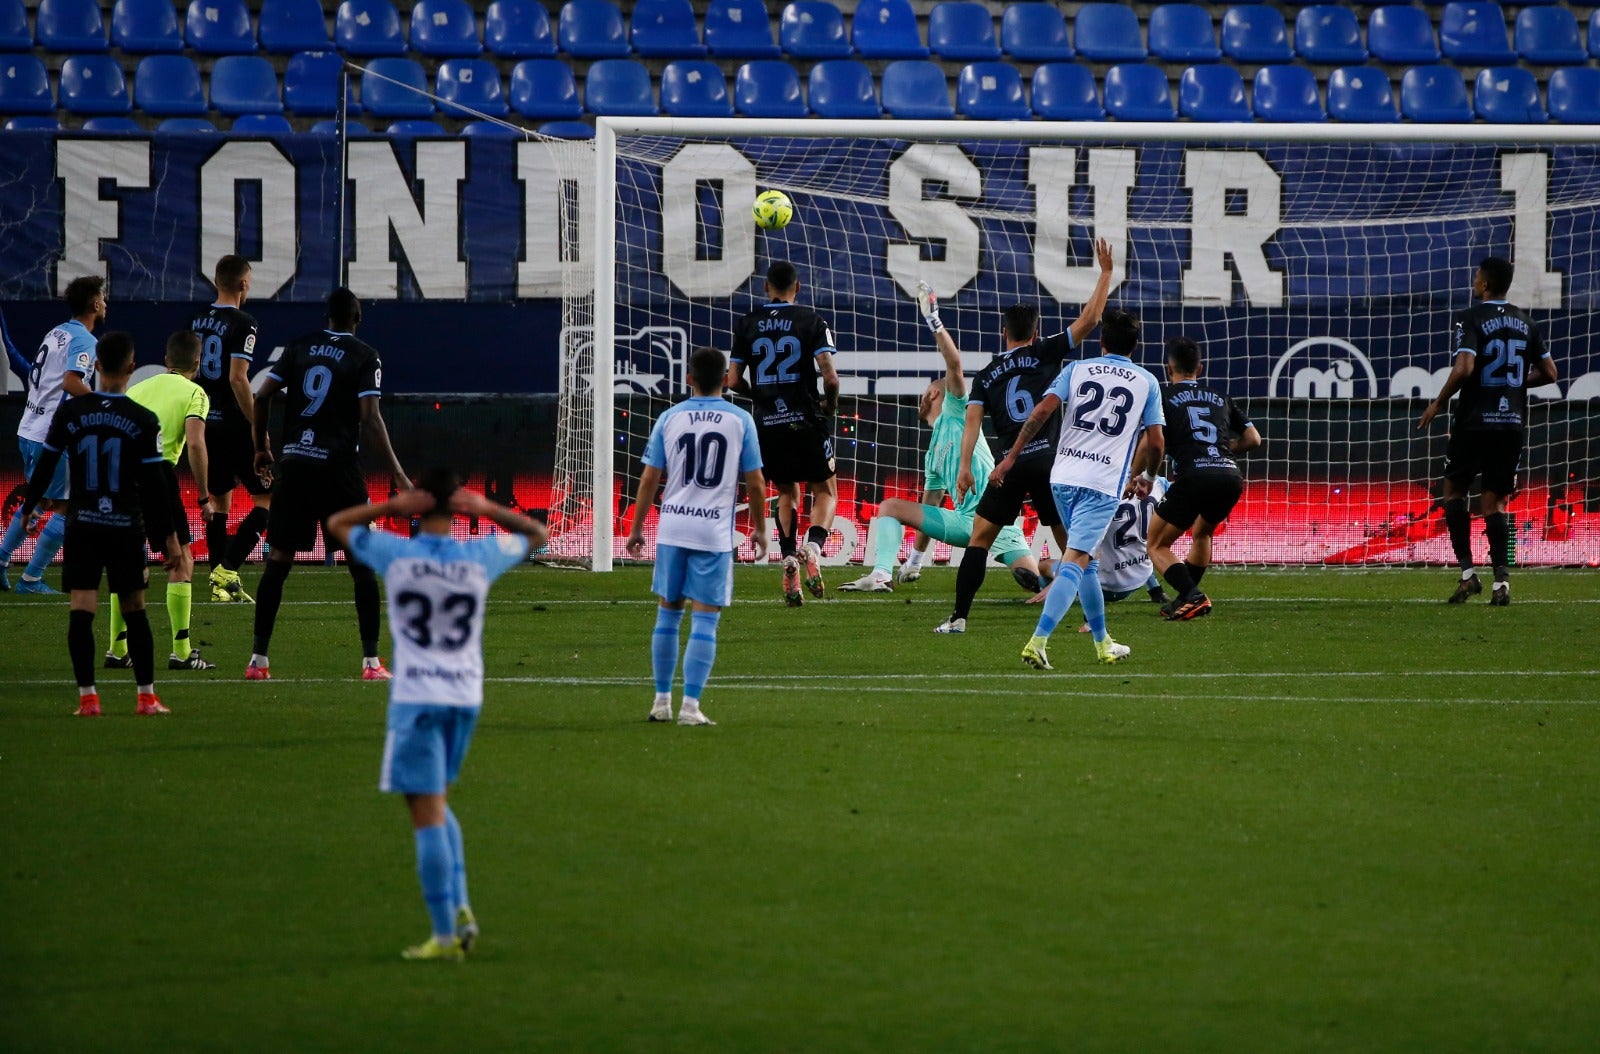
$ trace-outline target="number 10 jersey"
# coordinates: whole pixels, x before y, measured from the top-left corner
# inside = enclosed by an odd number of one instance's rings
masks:
[[[695,396],[667,410],[654,424],[642,459],[645,465],[661,470],[665,478],[657,530],[657,544],[710,552],[731,552],[736,548],[735,513],[740,475],[761,468],[762,460],[753,420],[747,412],[721,397]],[[764,495],[752,495],[752,500],[763,500]]]

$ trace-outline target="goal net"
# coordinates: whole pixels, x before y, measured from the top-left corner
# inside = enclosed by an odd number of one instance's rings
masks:
[[[1534,313],[1563,377],[1532,396],[1521,493],[1513,504],[1519,564],[1600,563],[1600,468],[1592,442],[1600,387],[1600,355],[1593,350],[1600,297],[1600,147],[1567,129],[1535,128],[1527,140],[1504,128],[980,124],[971,122],[790,122],[706,121],[655,119],[602,120],[597,140],[592,267],[573,268],[567,284],[552,551],[606,570],[622,553],[646,438],[658,413],[687,393],[686,360],[698,345],[729,349],[734,321],[763,300],[763,277],[771,262],[786,258],[800,269],[800,298],[833,323],[843,395],[835,433],[841,503],[827,554],[835,564],[861,559],[876,506],[888,496],[917,497],[927,428],[916,417],[916,396],[942,367],[914,303],[919,278],[933,284],[969,376],[1002,349],[999,315],[1011,303],[1038,303],[1044,334],[1067,328],[1095,283],[1093,238],[1109,239],[1117,265],[1110,303],[1135,310],[1145,329],[1137,360],[1161,375],[1164,339],[1183,333],[1201,343],[1206,379],[1243,403],[1266,442],[1243,460],[1245,499],[1216,541],[1216,559],[1233,563],[1376,564],[1448,562],[1449,548],[1435,494],[1448,434],[1446,420],[1418,432],[1415,419],[1448,375],[1450,318],[1470,305],[1475,262],[1488,254],[1512,258],[1517,271],[1509,299]],[[783,190],[796,204],[793,223],[775,232],[756,228],[750,203],[761,189]],[[1097,335],[1080,352],[1099,353]]]

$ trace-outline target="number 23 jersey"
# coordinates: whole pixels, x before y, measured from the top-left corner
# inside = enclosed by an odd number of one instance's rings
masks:
[[[1060,433],[1050,483],[1077,486],[1120,498],[1137,442],[1145,427],[1165,424],[1158,383],[1151,373],[1124,356],[1106,354],[1066,365],[1048,391],[1061,400]]]

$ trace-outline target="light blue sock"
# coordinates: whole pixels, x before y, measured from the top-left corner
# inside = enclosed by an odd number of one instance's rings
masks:
[[[1047,592],[1040,617],[1035,630],[1035,636],[1049,637],[1077,597],[1079,586],[1083,576],[1083,569],[1073,561],[1062,561],[1058,566],[1056,579]]]
[[[441,938],[454,935],[454,910],[452,902],[453,863],[449,836],[446,823],[415,829],[415,839],[418,873],[434,936]]]
[[[904,527],[897,519],[887,516],[879,516],[876,522],[875,553],[873,571],[892,576],[897,563],[898,553],[904,537]]]
[[[1098,561],[1091,561],[1084,573],[1079,588],[1079,601],[1094,640],[1101,641],[1107,638],[1106,609],[1104,597],[1098,574]]]
[[[691,629],[688,643],[684,653],[684,697],[700,699],[715,660],[717,627],[720,619],[720,611],[708,612],[694,611],[691,617]]]
[[[453,906],[458,910],[469,905],[464,854],[464,845],[461,826],[453,811],[447,805],[445,826],[447,831],[452,856],[453,874],[452,892]]]
[[[679,630],[684,610],[658,606],[656,623],[651,642],[652,663],[656,693],[670,693],[676,672],[679,652]]]
[[[66,527],[64,512],[57,512],[43,530],[37,539],[34,552],[24,572],[24,577],[35,579],[42,577],[46,568],[62,546]]]
[[[1158,575],[1153,570],[1143,586],[1148,591],[1152,589],[1161,588],[1162,582]]]
[[[24,537],[26,528],[26,518],[19,512],[12,517],[6,528],[3,536],[0,540],[0,567],[8,564],[12,555],[20,545]]]

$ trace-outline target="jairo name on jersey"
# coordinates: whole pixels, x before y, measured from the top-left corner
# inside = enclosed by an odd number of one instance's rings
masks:
[[[723,419],[723,413],[716,411],[688,411],[689,424],[720,424]]]
[[[412,576],[420,578],[434,578],[454,583],[464,582],[471,572],[469,565],[457,563],[442,564],[419,560],[407,562],[407,569]]]
[[[684,516],[709,520],[720,520],[722,510],[717,508],[704,508],[680,505],[662,504],[661,509],[662,513],[678,516]]]

